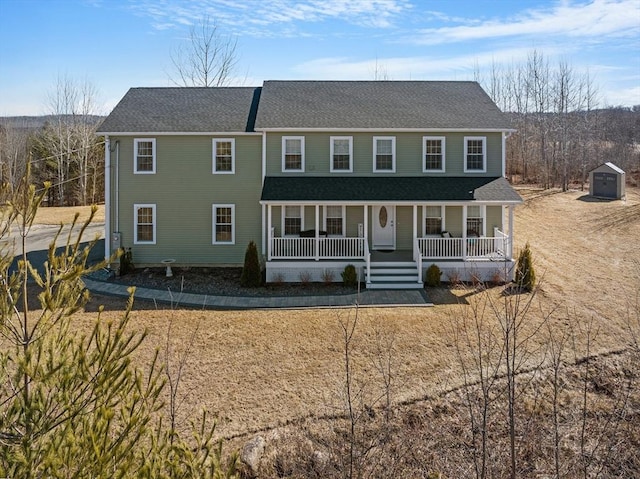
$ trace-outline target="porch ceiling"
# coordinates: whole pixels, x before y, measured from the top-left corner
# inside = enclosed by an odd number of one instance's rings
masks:
[[[362,202],[422,202],[443,201],[447,202],[468,201],[512,203],[521,203],[522,199],[504,177],[447,177],[353,176],[311,176],[279,177],[269,176],[265,178],[261,199],[262,202],[327,201]]]

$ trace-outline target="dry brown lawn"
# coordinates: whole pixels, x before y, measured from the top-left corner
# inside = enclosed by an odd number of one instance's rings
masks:
[[[78,222],[82,222],[89,218],[91,207],[89,206],[78,206],[76,207],[42,207],[37,211],[35,222],[39,224],[51,225],[68,224],[72,222],[75,214],[79,214]],[[97,211],[94,217],[94,222],[99,223],[103,223],[105,220],[105,209],[104,205],[97,205]]]
[[[132,324],[137,328],[148,330],[148,338],[138,352],[139,363],[148,364],[156,347],[165,351],[168,337],[173,362],[188,347],[187,363],[183,372],[181,418],[194,417],[202,407],[220,416],[219,433],[227,438],[290,422],[303,417],[331,415],[339,404],[343,372],[343,346],[340,322],[357,314],[354,309],[231,311],[172,310],[168,307],[140,303],[134,308]],[[599,331],[594,350],[605,351],[623,348],[627,340],[625,314],[629,296],[640,288],[640,190],[628,188],[626,201],[592,202],[581,192],[544,191],[532,189],[520,190],[526,203],[516,209],[516,247],[530,243],[538,275],[542,280],[542,291],[536,298],[528,322],[534,326],[547,316],[550,324],[582,323],[592,319]],[[358,384],[367,384],[371,392],[380,377],[375,360],[392,344],[393,398],[395,402],[413,402],[456,387],[461,382],[453,332],[458,318],[471,311],[468,304],[482,298],[490,298],[500,305],[502,287],[493,287],[485,294],[473,288],[452,290],[461,304],[441,304],[431,308],[389,308],[359,309],[354,348]],[[118,319],[123,302],[109,298],[96,298],[78,319],[78,328],[83,328],[95,319],[96,302],[107,303],[106,317]]]

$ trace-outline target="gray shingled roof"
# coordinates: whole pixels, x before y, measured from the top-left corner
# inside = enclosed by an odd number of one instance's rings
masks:
[[[398,202],[441,201],[445,202],[466,201],[478,201],[516,203],[521,203],[522,199],[504,177],[416,177],[382,176],[366,177],[348,176],[315,177],[309,176],[265,177],[261,200],[269,202],[310,201],[355,201],[360,202],[381,201]]]
[[[130,132],[241,132],[252,131],[260,88],[250,87],[225,87],[221,88],[189,87],[172,87],[170,88],[134,88],[130,89],[98,129],[100,134]]]
[[[401,129],[511,129],[510,121],[498,108],[477,82],[459,81],[265,81],[263,87],[256,122],[256,129],[290,128],[355,129],[382,129],[386,128]]]

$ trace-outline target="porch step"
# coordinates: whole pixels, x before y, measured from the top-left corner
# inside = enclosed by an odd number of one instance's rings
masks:
[[[421,289],[424,285],[418,282],[418,273],[416,263],[411,261],[403,262],[371,262],[370,275],[367,279],[367,289]]]

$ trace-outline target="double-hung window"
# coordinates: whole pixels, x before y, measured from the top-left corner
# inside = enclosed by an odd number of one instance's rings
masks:
[[[303,221],[303,207],[298,205],[288,205],[283,207],[283,228],[284,236],[295,236],[299,235],[302,229]]]
[[[213,174],[233,174],[235,170],[235,139],[213,139]]]
[[[330,139],[330,172],[352,172],[352,158],[353,154],[352,143],[352,136],[344,137],[332,136]]]
[[[134,204],[134,244],[156,244],[156,204]]]
[[[467,207],[467,236],[484,236],[484,207],[480,205],[473,205]]]
[[[464,172],[486,172],[486,137],[464,137]]]
[[[134,141],[134,174],[155,174],[156,170],[156,142],[155,138],[136,138]]]
[[[425,218],[425,236],[441,235],[443,227],[443,221],[442,206],[424,206]]]
[[[344,236],[345,226],[345,207],[340,205],[327,205],[325,208],[325,226],[324,228],[328,236]]]
[[[235,244],[235,206],[231,204],[213,204],[213,244]]]
[[[305,152],[304,137],[282,136],[282,171],[299,172],[303,172],[305,163],[304,152]]]
[[[445,137],[431,137],[425,136],[423,139],[423,172],[445,172]]]
[[[391,173],[395,172],[395,137],[373,137],[373,172],[386,172]]]

